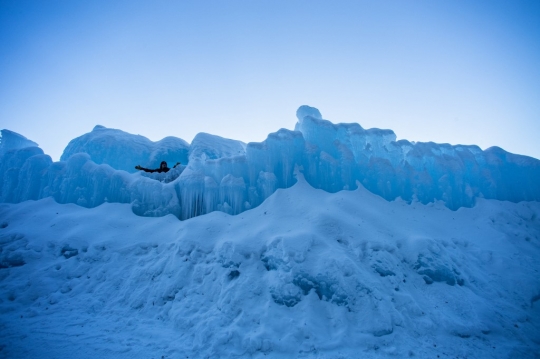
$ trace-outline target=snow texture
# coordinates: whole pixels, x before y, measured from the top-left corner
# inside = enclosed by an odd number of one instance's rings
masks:
[[[178,138],[168,137],[155,143],[144,137],[97,125],[94,130],[71,141],[66,148],[59,162],[54,163],[32,142],[10,131],[2,130],[0,174],[0,202],[18,203],[25,200],[52,197],[59,203],[72,203],[91,208],[106,202],[131,203],[134,213],[143,216],[161,216],[171,213],[182,220],[216,211],[235,215],[258,206],[279,188],[289,188],[295,183],[294,170],[299,168],[311,186],[330,192],[357,189],[357,181],[370,191],[388,200],[418,201],[425,204],[440,200],[450,209],[473,206],[477,198],[505,200],[514,202],[540,200],[540,160],[513,154],[496,147],[482,151],[478,146],[470,146],[399,141],[391,130],[364,129],[358,124],[334,124],[325,120],[317,109],[302,105],[297,112],[298,121],[294,131],[283,129],[271,134],[261,143],[244,143],[204,133],[198,134],[190,145]],[[133,173],[135,165],[157,168],[163,159],[171,164],[182,162],[182,166],[168,174]]]
[[[334,124],[324,119],[318,110],[304,105],[298,109],[295,131],[281,129],[261,143],[245,143],[201,133],[189,144],[172,136],[157,142],[101,126],[69,143],[60,161],[55,163],[33,142],[14,132],[2,130],[0,153],[0,358],[316,358],[325,359],[382,358],[540,358],[540,161],[493,148],[399,141],[391,130],[363,129],[359,124]],[[158,167],[161,160],[183,164],[165,173],[134,172],[134,166]]]
[[[313,188],[299,175],[293,188],[279,189],[257,208],[233,217],[218,211],[183,222],[171,215],[158,218],[137,217],[127,204],[107,203],[90,210],[73,204],[59,204],[50,198],[0,206],[0,356],[8,358],[321,358],[538,358],[540,347],[540,202],[516,203],[479,199],[475,207],[451,211],[440,201],[426,205],[398,200],[389,202],[359,186],[357,190],[332,193]]]

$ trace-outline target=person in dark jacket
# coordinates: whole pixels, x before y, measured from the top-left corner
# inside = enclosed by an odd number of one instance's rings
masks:
[[[144,168],[139,165],[135,166],[135,169],[140,170],[147,172],[153,173],[156,172],[160,173],[165,172],[165,173],[169,171],[171,169],[167,166],[167,162],[166,161],[162,161],[160,165],[160,168],[156,169],[150,169]],[[175,168],[182,163],[178,162],[172,167]]]

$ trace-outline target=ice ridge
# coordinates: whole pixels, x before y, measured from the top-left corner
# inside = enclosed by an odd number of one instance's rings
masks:
[[[302,105],[296,113],[298,120],[294,131],[283,129],[269,135],[264,142],[248,144],[203,133],[198,134],[190,145],[182,139],[169,137],[155,143],[142,136],[129,134],[120,130],[97,126],[90,132],[72,140],[66,148],[59,162],[54,162],[33,142],[11,131],[3,130],[0,145],[0,201],[13,203],[52,196],[58,203],[75,203],[85,207],[94,207],[106,202],[131,203],[134,213],[143,216],[160,216],[172,214],[183,220],[218,210],[234,215],[259,205],[279,188],[289,188],[297,181],[295,170],[299,171],[311,186],[330,192],[356,189],[359,184],[388,200],[400,199],[425,203],[441,200],[448,208],[472,207],[478,197],[516,202],[540,200],[540,160],[509,153],[495,146],[484,151],[476,146],[397,141],[393,130],[364,129],[358,124],[334,124],[324,119],[318,109]],[[183,162],[180,166],[166,174],[135,173],[134,166],[158,167],[162,159],[170,163]]]

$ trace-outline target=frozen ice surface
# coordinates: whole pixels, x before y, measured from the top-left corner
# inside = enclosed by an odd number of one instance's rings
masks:
[[[309,116],[313,118],[321,120],[322,116],[319,110],[313,107],[307,106],[308,105],[303,105],[298,108],[296,114],[299,125],[303,122],[304,117]]]
[[[245,144],[242,142],[224,138],[206,133],[200,133],[195,136],[189,149],[189,157],[190,161],[196,160],[198,159],[202,161],[209,160],[214,160],[245,155]]]
[[[291,187],[295,182],[295,169],[301,172],[311,186],[330,192],[356,189],[359,182],[370,191],[388,200],[418,201],[424,204],[442,200],[449,209],[473,206],[478,198],[505,200],[514,202],[540,200],[540,160],[513,154],[496,147],[482,151],[478,146],[471,146],[398,141],[392,130],[364,129],[358,124],[334,124],[324,119],[317,109],[302,105],[297,112],[298,121],[294,131],[283,129],[271,134],[261,143],[244,143],[204,133],[198,134],[190,145],[178,138],[168,137],[155,143],[144,137],[97,125],[91,132],[70,141],[59,162],[54,163],[32,142],[20,135],[4,129],[0,150],[1,157],[0,170],[0,201],[13,203],[52,196],[60,203],[74,203],[87,207],[94,207],[106,202],[131,203],[135,213],[144,216],[161,216],[171,213],[183,220],[215,211],[221,211],[235,215],[258,206],[277,189]],[[177,162],[183,162],[179,169],[166,175],[133,173],[135,164],[157,168],[163,159],[171,165]]]
[[[78,153],[87,153],[96,164],[107,164],[115,169],[130,172],[135,172],[134,166],[139,165],[148,168],[158,168],[161,161],[167,161],[171,166],[178,162],[186,163],[189,149],[189,144],[181,139],[173,137],[167,137],[157,142],[153,142],[145,137],[138,135],[133,135],[120,130],[106,128],[97,124],[91,132],[81,136],[71,141],[65,149],[61,157],[60,161],[66,161],[72,156]]]
[[[367,189],[389,200],[399,197],[405,200],[417,200],[423,203],[441,200],[451,209],[456,209],[462,206],[471,207],[478,197],[512,201],[533,200],[540,200],[540,162],[536,159],[509,153],[497,147],[492,147],[483,152],[478,146],[470,146],[429,143],[414,143],[404,140],[397,141],[393,131],[376,129],[365,130],[358,124],[336,124],[308,115],[296,124],[296,129],[302,133],[306,142],[316,147],[304,168],[315,169],[306,171],[307,181],[317,187],[331,192],[353,187],[355,179],[360,181]]]
[[[0,283],[0,358],[308,358],[331,359],[374,358],[537,358],[540,351],[540,189],[539,160],[493,148],[399,141],[391,130],[363,129],[359,124],[334,124],[325,120],[317,109],[301,106],[295,131],[281,129],[260,143],[245,143],[199,133],[190,145],[173,136],[157,142],[101,126],[69,143],[60,162],[53,162],[34,142],[4,129],[0,145]],[[133,166],[157,167],[162,160],[183,164],[166,173],[133,172]]]
[[[0,142],[0,154],[3,154],[8,151],[13,150],[21,149],[29,147],[38,147],[38,144],[34,142],[19,134],[9,130],[4,129],[0,131],[1,135]]]

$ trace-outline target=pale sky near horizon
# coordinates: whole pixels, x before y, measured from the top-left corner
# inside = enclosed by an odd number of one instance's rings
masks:
[[[38,143],[56,161],[70,140],[91,130],[97,124],[143,135],[155,141],[167,136],[176,136],[190,142],[197,132],[205,132],[246,142],[264,140],[268,134],[282,128],[294,129],[296,108],[304,104],[317,107],[325,118],[333,122],[357,122],[365,128],[390,128],[401,139],[457,144],[476,144],[484,149],[496,145],[510,152],[540,157],[540,1],[461,1],[293,1],[234,1],[0,1],[0,127],[15,131]]]

